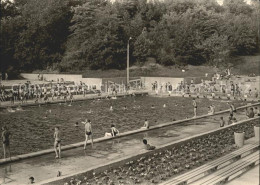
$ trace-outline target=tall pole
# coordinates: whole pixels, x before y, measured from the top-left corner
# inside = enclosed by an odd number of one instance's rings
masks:
[[[127,48],[127,87],[129,83],[129,41],[128,39]]]
[[[257,13],[256,11],[257,15],[257,21],[256,19],[257,23],[257,25],[258,29],[257,27],[258,33],[258,46],[260,43],[260,24],[259,13],[260,3],[258,0],[257,3]]]
[[[131,36],[128,40],[127,47],[127,87],[129,84],[129,59],[130,61],[129,56],[129,47],[130,49],[129,43],[131,39]]]

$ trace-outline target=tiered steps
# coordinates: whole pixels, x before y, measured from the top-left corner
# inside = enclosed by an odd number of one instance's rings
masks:
[[[160,184],[163,185],[174,185],[197,184],[210,184],[208,185],[217,184],[223,181],[230,180],[234,178],[233,176],[237,174],[241,174],[251,166],[259,164],[259,142],[249,144],[240,149],[237,150],[220,158],[210,162],[197,168],[187,172],[181,175]]]
[[[224,168],[212,174],[193,183],[191,184],[196,185],[208,185],[223,184],[239,176],[250,169],[259,164],[259,151],[257,151],[252,154],[249,155],[244,158],[239,160]]]

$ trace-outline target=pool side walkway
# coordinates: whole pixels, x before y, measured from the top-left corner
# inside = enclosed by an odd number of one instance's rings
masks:
[[[230,96],[230,97],[222,95],[213,97],[212,96],[208,94],[204,94],[202,93],[198,95],[194,93],[186,94],[188,93],[183,94],[179,93],[174,93],[170,94],[165,92],[156,94],[155,92],[149,92],[149,95],[159,97],[184,97],[189,98],[187,97],[194,98],[205,98],[218,100],[227,100],[231,101],[233,100],[244,101],[246,100],[248,102],[259,102],[260,100],[259,98],[253,97],[252,96],[250,97],[244,98],[246,97],[236,97]]]

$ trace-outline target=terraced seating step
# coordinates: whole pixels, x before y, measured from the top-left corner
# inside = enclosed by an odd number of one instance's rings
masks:
[[[259,151],[257,151],[252,154],[251,154],[244,158],[239,160],[224,168],[200,180],[193,183],[191,184],[196,185],[211,185],[222,184],[226,183],[239,176],[250,169],[259,164]]]
[[[163,185],[178,185],[189,184],[196,181],[197,180],[215,172],[218,170],[222,169],[227,166],[242,158],[246,157],[254,152],[259,150],[259,142],[257,142],[250,144],[246,145],[242,148],[235,151],[220,158],[210,162],[197,168],[187,172],[181,175],[160,184]]]

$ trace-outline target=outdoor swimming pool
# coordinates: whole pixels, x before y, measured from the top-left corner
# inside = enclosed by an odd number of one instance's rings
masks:
[[[93,129],[93,134],[94,138],[103,137],[105,132],[110,132],[110,124],[114,123],[119,131],[122,132],[140,128],[143,124],[145,119],[149,120],[150,125],[154,125],[174,120],[184,119],[187,117],[192,117],[193,115],[192,98],[172,97],[159,97],[141,96],[139,97],[129,97],[107,100],[88,100],[80,102],[74,102],[71,107],[66,104],[49,104],[38,107],[27,107],[22,110],[11,113],[6,110],[1,110],[0,115],[0,126],[7,125],[12,135],[11,140],[11,149],[12,155],[22,154],[50,148],[53,146],[53,132],[55,126],[60,126],[62,134],[62,145],[84,141],[85,137],[84,132],[84,125],[80,123],[87,118],[91,120]],[[216,111],[227,109],[230,108],[225,101],[210,100],[205,98],[206,99],[197,99],[198,109],[198,115],[206,114],[210,104],[214,104],[216,107]],[[235,106],[240,106],[245,105],[245,102],[235,102]],[[79,121],[79,126],[75,128],[74,124]],[[108,110],[110,106],[113,106],[113,111]],[[124,106],[127,106],[127,110],[123,110]],[[3,154],[1,152],[0,154],[1,159]],[[154,110],[150,107],[154,105]],[[165,109],[162,105],[166,104]]]

